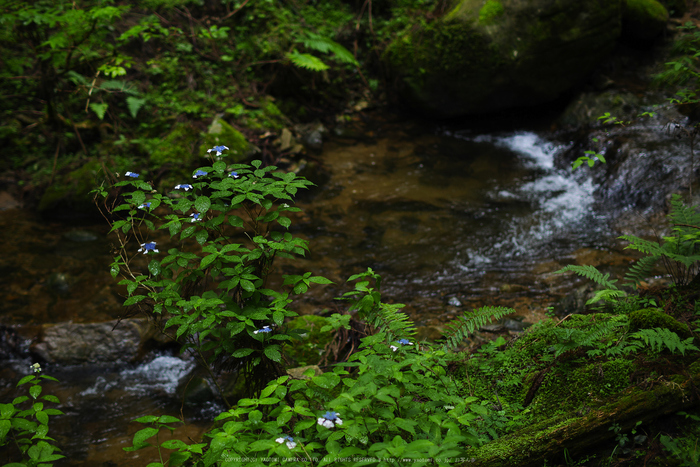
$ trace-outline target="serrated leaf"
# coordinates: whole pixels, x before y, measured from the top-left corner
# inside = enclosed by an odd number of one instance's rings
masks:
[[[147,427],[140,430],[134,435],[133,442],[133,447],[140,447],[145,446],[150,444],[146,442],[146,440],[156,435],[160,431],[156,428],[151,427]]]
[[[295,66],[317,72],[323,71],[329,69],[329,66],[325,64],[322,60],[310,54],[304,53],[300,53],[296,50],[286,55],[287,57]]]
[[[147,99],[141,99],[131,96],[126,98],[127,105],[130,115],[131,113],[132,118],[136,118],[137,114],[140,109],[145,103]]]
[[[235,351],[232,355],[234,358],[241,358],[245,357],[249,355],[253,352],[253,349],[247,348],[243,348],[245,349],[239,349]]]
[[[278,349],[274,346],[269,346],[271,347],[266,347],[264,350],[264,354],[271,360],[278,363],[281,361],[281,354]]]
[[[202,214],[206,213],[209,209],[211,205],[211,200],[206,196],[199,196],[195,201],[195,207],[200,214]]]
[[[104,103],[91,103],[89,106],[91,110],[93,110],[96,114],[100,120],[103,120],[107,109],[108,109],[108,104]]]
[[[289,228],[291,225],[291,221],[289,218],[282,216],[281,216],[277,218],[277,222],[281,225],[286,228]]]

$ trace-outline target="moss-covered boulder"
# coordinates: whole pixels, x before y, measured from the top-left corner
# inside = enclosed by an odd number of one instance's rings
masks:
[[[89,193],[100,184],[99,173],[102,169],[98,161],[93,160],[88,162],[79,168],[62,177],[58,177],[47,187],[39,201],[38,211],[51,217],[82,217],[95,211],[93,196]]]
[[[200,146],[198,152],[200,157],[205,157],[208,155],[207,150],[217,146],[223,145],[230,149],[224,153],[228,162],[238,162],[243,160],[256,152],[257,148],[249,142],[241,132],[237,130],[223,119],[216,117],[210,126],[202,144]]]
[[[660,328],[665,328],[683,337],[690,335],[690,331],[686,325],[678,321],[671,316],[656,308],[648,308],[635,311],[629,314],[630,325],[630,329],[634,330]]]
[[[557,1],[541,0],[522,1],[518,0],[462,0],[441,19],[408,28],[388,46],[383,56],[394,77],[394,90],[402,103],[436,117],[449,117],[494,111],[517,106],[535,105],[552,100],[586,78],[588,73],[609,54],[621,32],[621,0],[561,0]]]
[[[177,123],[172,128],[170,132],[159,139],[146,140],[142,143],[148,151],[151,167],[160,168],[167,166],[171,168],[183,166],[187,167],[193,164],[196,144],[200,137],[200,131],[191,125],[181,123]]]
[[[665,29],[669,18],[669,14],[666,8],[662,4],[655,0],[624,0],[622,14],[622,38],[624,42],[634,46],[647,46],[662,34]]]

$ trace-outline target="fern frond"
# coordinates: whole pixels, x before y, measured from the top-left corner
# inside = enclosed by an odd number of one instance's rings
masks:
[[[661,351],[666,348],[674,354],[677,349],[683,356],[686,350],[699,350],[696,346],[692,344],[693,337],[682,340],[676,333],[665,328],[654,328],[652,329],[643,329],[631,335],[631,337],[641,340],[655,351]]]
[[[414,323],[407,315],[399,310],[405,306],[404,304],[391,304],[381,303],[368,311],[365,318],[366,322],[381,332],[385,332],[390,340],[395,340],[412,337],[417,333]]]
[[[659,243],[655,241],[650,241],[631,235],[624,235],[619,237],[621,239],[627,240],[630,244],[625,247],[625,249],[633,249],[649,255],[658,255],[663,254],[663,250]]]
[[[555,274],[559,274],[571,271],[596,283],[608,289],[614,290],[618,290],[618,288],[615,284],[618,280],[609,280],[609,274],[607,273],[604,275],[593,266],[587,265],[583,266],[577,265],[569,265],[555,272]]]
[[[454,349],[470,334],[480,327],[495,320],[499,320],[504,316],[515,312],[514,309],[507,307],[495,307],[487,306],[475,310],[471,313],[465,312],[463,316],[457,318],[447,325],[447,329],[443,334],[446,340],[445,349]]]
[[[580,340],[580,345],[585,346],[595,346],[613,334],[618,327],[627,325],[628,318],[624,315],[621,315],[598,324],[591,328],[585,331]]]
[[[671,223],[676,225],[680,224],[700,226],[700,213],[694,208],[684,203],[680,195],[676,194],[672,196],[671,203],[671,210],[668,217]]]
[[[642,280],[648,277],[651,271],[658,261],[660,257],[659,255],[645,256],[639,260],[630,268],[625,276],[625,279],[632,282],[624,285],[632,285],[636,288]]]
[[[329,66],[322,61],[318,58],[312,55],[304,53],[300,53],[295,50],[291,52],[286,55],[287,57],[295,66],[317,72],[323,71],[329,69]]]
[[[590,305],[596,303],[601,300],[608,302],[614,301],[627,295],[627,293],[621,290],[605,289],[596,291],[593,297],[586,302],[586,305]]]
[[[307,37],[302,40],[303,45],[307,48],[313,50],[323,53],[332,53],[335,59],[342,63],[347,63],[355,66],[359,66],[359,64],[351,52],[341,45],[326,37],[311,33],[307,33]]]

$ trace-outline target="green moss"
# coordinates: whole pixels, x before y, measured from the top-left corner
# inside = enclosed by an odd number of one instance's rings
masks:
[[[258,131],[278,131],[289,125],[289,120],[276,105],[271,98],[265,98],[258,109],[241,113],[240,118],[241,122],[248,128]]]
[[[488,0],[484,6],[480,9],[479,14],[479,23],[485,25],[489,25],[494,23],[496,19],[504,13],[504,8],[500,1],[494,0]]]
[[[668,19],[668,12],[664,6],[656,0],[625,0],[625,13],[628,17],[641,22],[659,21],[665,23]]]
[[[649,308],[635,311],[629,313],[630,325],[630,329],[633,330],[659,328],[665,328],[670,330],[681,336],[686,336],[690,333],[688,327],[657,308]]]
[[[141,143],[149,155],[151,166],[156,167],[162,167],[167,165],[177,167],[193,165],[194,159],[194,148],[199,136],[199,131],[190,125],[184,124],[175,124],[170,132],[162,138],[148,140]]]
[[[101,167],[99,162],[93,160],[73,171],[59,181],[58,179],[46,189],[39,202],[38,210],[42,212],[53,209],[60,204],[64,204],[66,208],[79,212],[87,212],[93,208],[93,199],[89,192],[99,185],[98,177]]]
[[[215,118],[210,127],[208,133],[205,135],[203,143],[200,145],[198,153],[201,158],[208,156],[207,150],[219,145],[223,145],[229,148],[224,154],[227,162],[239,162],[252,154],[255,150],[255,147],[247,141],[244,135],[222,119]]]

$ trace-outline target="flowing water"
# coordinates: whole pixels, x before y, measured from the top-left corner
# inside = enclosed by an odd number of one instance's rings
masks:
[[[298,201],[305,213],[293,224],[294,233],[308,238],[311,252],[301,265],[284,263],[279,266],[284,273],[305,269],[332,279],[336,285],[318,288],[296,306],[307,314],[336,306],[332,299],[348,290],[345,279],[370,267],[382,275],[384,301],[407,303],[406,310],[421,328],[422,337],[436,337],[446,322],[464,310],[485,305],[513,306],[521,318],[532,323],[542,317],[545,308],[576,285],[575,279],[551,274],[564,265],[578,261],[603,263],[626,262],[626,257],[607,252],[618,247],[604,212],[598,212],[593,201],[594,186],[584,170],[577,173],[555,167],[555,158],[569,143],[550,140],[546,133],[524,130],[482,133],[467,129],[406,124],[369,131],[354,139],[338,137],[326,144],[321,159],[329,178]],[[0,211],[1,247],[16,253],[1,258],[0,324],[25,324],[18,338],[19,353],[0,372],[3,398],[30,366],[26,340],[41,323],[61,321],[94,322],[119,317],[119,289],[108,274],[110,255],[105,225],[55,225],[43,223],[21,211]],[[45,371],[63,381],[48,388],[60,397],[65,415],[57,418],[51,432],[73,460],[60,465],[133,465],[133,459],[155,458],[155,452],[123,453],[139,425],[129,421],[138,416],[155,413],[182,414],[194,424],[175,436],[197,438],[220,408],[214,404],[196,409],[180,404],[176,388],[192,372],[193,363],[163,351],[149,353],[139,365],[46,366]]]

